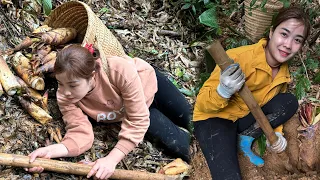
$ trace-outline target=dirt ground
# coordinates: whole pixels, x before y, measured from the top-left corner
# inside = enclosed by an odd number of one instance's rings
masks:
[[[239,161],[242,175],[244,180],[272,180],[270,179],[279,180],[289,180],[293,179],[300,180],[316,180],[320,179],[319,174],[320,170],[319,165],[320,163],[318,158],[320,154],[316,151],[320,148],[320,140],[319,131],[317,131],[314,141],[315,147],[315,153],[313,157],[315,160],[313,169],[308,169],[306,173],[301,170],[297,173],[291,173],[287,171],[279,160],[278,156],[271,153],[268,150],[263,157],[265,161],[264,167],[260,168],[255,166],[250,163],[248,159],[241,154],[239,154]],[[300,141],[297,139],[298,133],[297,129],[300,124],[299,119],[295,116],[287,122],[284,126],[284,131],[288,144],[286,151],[294,167],[298,169],[299,150],[307,145],[304,144],[300,145]],[[190,179],[197,180],[202,180],[211,179],[211,175],[204,158],[200,149],[195,154],[192,160],[193,171],[192,171]],[[256,143],[254,144],[253,149],[257,149]]]

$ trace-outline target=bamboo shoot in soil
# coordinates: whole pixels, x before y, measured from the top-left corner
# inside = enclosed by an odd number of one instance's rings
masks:
[[[19,101],[25,110],[36,120],[42,124],[46,124],[48,121],[52,120],[52,117],[44,110],[43,109],[32,102],[30,102],[26,100],[22,97],[18,97],[19,99]]]
[[[1,55],[0,58],[0,81],[3,88],[9,96],[16,94],[14,93],[20,92],[21,88],[21,86],[17,81],[15,78],[15,77],[5,61],[2,57]],[[3,94],[3,89],[2,92]]]
[[[42,158],[38,158],[32,163],[29,162],[30,158],[27,156],[10,154],[0,153],[0,165],[6,165],[11,166],[29,168],[42,166],[45,170],[59,173],[63,173],[79,175],[84,176],[88,174],[92,167],[88,165],[84,164],[67,162],[47,159]],[[114,173],[111,175],[110,179],[133,180],[137,179],[142,180],[175,180],[179,179],[179,176],[167,175],[146,172],[136,171],[129,170],[115,169]]]
[[[24,56],[21,52],[17,52],[14,56],[12,60],[12,63],[17,74],[31,87],[37,90],[43,90],[45,85],[44,82],[43,78],[40,77],[32,74],[32,68],[30,64],[30,60]]]
[[[60,45],[65,44],[70,41],[74,39],[76,37],[77,33],[75,29],[73,28],[57,28],[42,34],[41,38],[42,42],[47,43],[45,44],[56,45]]]
[[[46,63],[41,66],[40,66],[36,69],[35,74],[41,74],[50,73],[54,71],[54,65],[56,60],[54,60],[56,59],[52,60]]]

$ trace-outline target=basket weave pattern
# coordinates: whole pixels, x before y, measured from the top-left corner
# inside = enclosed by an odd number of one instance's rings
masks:
[[[103,69],[108,73],[108,64],[106,58],[107,55],[122,56],[126,55],[120,43],[112,33],[95,14],[88,5],[82,2],[78,1],[72,1],[63,4],[52,11],[51,15],[45,20],[45,24],[53,28],[71,27],[76,29],[77,33],[76,41],[83,44],[89,43],[94,45],[99,50],[101,58],[103,62]]]
[[[249,39],[250,39],[254,42],[257,42],[263,35],[270,26],[271,26],[272,20],[273,15],[277,12],[283,7],[283,3],[279,1],[275,0],[268,0],[264,7],[265,7],[266,11],[267,12],[263,12],[260,6],[262,0],[257,0],[254,5],[253,7],[258,6],[260,7],[255,8],[254,8],[250,10],[250,4],[252,0],[246,0],[244,1],[245,7],[245,30]]]

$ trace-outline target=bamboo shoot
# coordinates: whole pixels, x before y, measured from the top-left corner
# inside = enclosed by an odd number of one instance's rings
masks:
[[[73,28],[57,28],[42,34],[41,38],[42,42],[47,43],[45,44],[56,45],[61,45],[66,43],[72,40],[76,37],[77,33],[75,29]]]
[[[45,85],[44,82],[43,78],[40,77],[36,75],[33,75],[32,70],[32,68],[30,64],[30,60],[24,56],[21,52],[17,52],[12,59],[12,63],[17,74],[31,87],[37,90],[43,90]]]
[[[41,63],[44,64],[45,64],[50,61],[55,60],[56,60],[56,58],[57,52],[55,51],[51,51],[51,52],[41,59]]]
[[[3,88],[9,96],[16,94],[14,93],[20,92],[21,88],[21,86],[17,81],[15,78],[15,77],[5,61],[1,55],[0,58],[0,81]],[[2,92],[3,94],[3,89]]]
[[[32,102],[30,102],[26,100],[22,97],[18,97],[19,99],[19,101],[26,111],[36,120],[42,124],[46,124],[48,121],[52,120],[52,117],[44,110],[43,109]]]
[[[56,59],[52,60],[46,63],[41,66],[40,66],[36,69],[35,74],[41,74],[50,73],[54,71],[54,65],[56,60],[54,60]]]

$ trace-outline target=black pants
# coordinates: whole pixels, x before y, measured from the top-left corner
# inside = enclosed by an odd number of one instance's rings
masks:
[[[238,161],[237,144],[238,144],[237,135],[240,134],[254,137],[255,138],[260,136],[263,132],[257,125],[253,116],[251,113],[246,116],[239,119],[235,122],[229,120],[218,118],[212,118],[202,121],[198,121],[194,123],[195,129],[195,134],[208,164],[213,180],[236,180],[241,179],[240,169]],[[265,105],[261,109],[267,117],[272,127],[275,128],[289,120],[296,112],[298,108],[298,103],[296,98],[294,95],[287,93],[279,94],[272,99]]]
[[[150,126],[147,132],[147,137],[159,143],[160,146],[164,148],[166,154],[171,155],[177,158],[179,157],[186,161],[190,161],[189,150],[190,138],[191,108],[190,104],[187,101],[184,96],[170,81],[170,80],[157,70],[155,70],[158,82],[158,90],[156,94],[153,102],[149,109],[150,111]],[[178,127],[181,127],[188,130],[190,132],[186,132]]]

